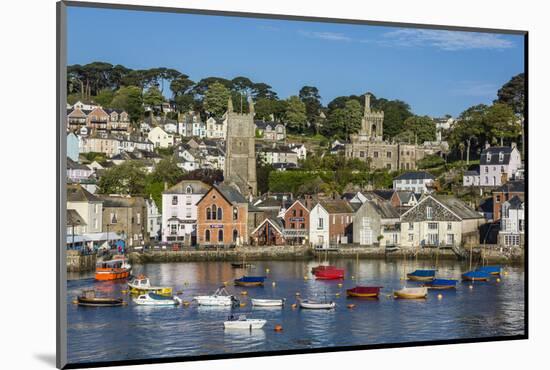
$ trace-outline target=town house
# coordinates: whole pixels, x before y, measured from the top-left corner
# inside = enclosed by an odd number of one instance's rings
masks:
[[[493,220],[500,220],[501,216],[501,208],[503,203],[508,200],[515,196],[517,196],[523,199],[525,190],[524,180],[516,180],[514,181],[510,181],[493,191],[492,195],[493,199]]]
[[[400,221],[398,211],[392,206],[390,202],[376,198],[372,198],[365,201],[356,212],[353,218],[353,242],[362,246],[370,246],[377,245],[389,247],[394,247],[399,245],[400,233]]]
[[[223,139],[225,140],[227,132],[227,117],[225,114],[223,118],[219,118],[209,117],[206,121],[206,138]]]
[[[152,128],[148,134],[148,138],[153,144],[155,148],[167,148],[174,145],[174,136],[166,132],[161,128],[157,126],[157,127]]]
[[[408,172],[404,173],[393,179],[393,189],[397,191],[410,191],[416,193],[423,193],[430,192],[433,188],[435,177],[429,173],[422,171],[417,172]]]
[[[67,245],[72,244],[74,239],[75,246],[84,246],[92,248],[96,248],[100,246],[108,240],[109,235],[102,232],[103,203],[101,199],[91,193],[79,184],[67,184],[67,210],[74,210],[79,216],[67,220],[67,227],[71,228],[71,234],[67,234]],[[74,226],[76,236],[72,234]],[[71,220],[75,222],[71,224]]]
[[[124,239],[127,247],[141,247],[149,243],[149,238],[147,214],[147,208],[143,197],[133,197],[121,195],[102,195],[98,197],[103,201],[103,223],[102,228],[109,233],[115,233],[119,239]]]
[[[284,232],[284,237],[288,242],[298,244],[303,244],[307,242],[309,237],[310,223],[309,215],[310,211],[302,201],[296,200],[285,210],[283,218],[285,227]]]
[[[325,209],[321,203],[317,203],[310,211],[309,216],[310,223],[309,234],[309,239],[312,244],[316,247],[321,248],[328,248],[330,240],[329,239],[329,212]]]
[[[521,166],[521,156],[515,144],[510,147],[487,147],[482,151],[480,159],[480,174],[479,185],[484,186],[499,186],[511,179]]]
[[[262,246],[283,245],[286,243],[283,234],[284,230],[284,226],[280,218],[274,217],[268,217],[263,220],[251,233],[252,245]]]
[[[328,200],[321,200],[320,202],[329,215],[329,240],[331,245],[352,243],[353,238],[353,218],[355,211],[353,207],[347,201],[340,199],[330,199]]]
[[[523,199],[516,195],[513,196],[513,197],[502,204],[499,237],[499,244],[507,246],[524,246],[525,242],[525,224],[524,203]]]

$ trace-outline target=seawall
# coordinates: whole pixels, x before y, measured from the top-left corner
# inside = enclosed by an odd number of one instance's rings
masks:
[[[92,271],[95,269],[96,261],[96,253],[92,254],[82,255],[79,251],[69,250],[66,253],[66,264],[67,272],[83,272]]]

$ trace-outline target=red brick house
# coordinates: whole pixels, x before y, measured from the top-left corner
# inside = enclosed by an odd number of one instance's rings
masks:
[[[351,205],[346,200],[338,199],[333,200],[321,200],[320,203],[326,209],[329,214],[329,236],[330,244],[351,243],[353,240],[353,228],[352,223],[355,212]]]
[[[285,228],[283,233],[285,238],[289,243],[302,244],[308,241],[309,231],[309,216],[310,210],[302,201],[296,200],[286,210],[284,214],[284,224]]]
[[[503,203],[509,200],[515,196],[517,196],[521,199],[523,199],[525,190],[524,187],[524,181],[520,180],[521,181],[510,181],[493,191],[493,220],[500,220],[501,216],[501,208]]]
[[[234,188],[227,185],[215,185],[197,202],[197,241],[199,245],[237,245],[248,244],[248,201]]]

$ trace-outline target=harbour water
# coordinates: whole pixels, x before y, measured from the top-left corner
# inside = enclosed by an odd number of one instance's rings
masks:
[[[505,266],[506,273],[500,277],[500,283],[494,277],[488,282],[459,282],[456,291],[431,291],[426,300],[399,300],[391,298],[392,291],[405,286],[418,286],[422,283],[403,281],[404,271],[410,272],[418,268],[433,268],[430,262],[369,260],[339,259],[330,264],[346,269],[346,279],[342,281],[316,281],[310,271],[319,261],[254,261],[255,269],[249,270],[247,275],[267,275],[265,287],[232,287],[232,280],[242,276],[244,270],[233,269],[229,262],[201,262],[134,265],[133,274],[146,274],[154,285],[172,286],[175,292],[181,291],[183,300],[191,301],[193,296],[211,293],[225,282],[229,282],[227,290],[246,303],[246,307],[228,308],[198,307],[194,302],[188,307],[156,307],[135,305],[127,294],[120,293],[127,288],[126,281],[96,282],[91,274],[70,274],[67,285],[68,339],[68,358],[71,363],[188,356],[377,344],[519,335],[524,334],[524,268],[519,266]],[[109,296],[124,296],[128,306],[94,308],[77,306],[71,302],[84,289],[95,289],[99,294]],[[252,318],[264,318],[268,322],[261,330],[224,330],[223,322],[231,314],[244,314]],[[336,301],[336,309],[327,311],[292,309],[298,291],[302,298],[325,299]],[[346,299],[345,289],[358,285],[380,285],[384,287],[378,300]],[[452,261],[439,261],[437,277],[460,279],[461,273],[467,271],[469,265]],[[284,308],[253,308],[250,303],[250,298],[287,298]],[[283,331],[273,331],[276,324],[282,325]],[[352,310],[346,306],[351,303],[356,304]]]

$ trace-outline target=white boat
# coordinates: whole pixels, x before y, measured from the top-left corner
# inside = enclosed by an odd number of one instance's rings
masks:
[[[426,298],[426,297],[428,293],[428,288],[426,287],[419,287],[411,288],[405,287],[401,289],[394,291],[394,297],[404,299],[415,299]]]
[[[241,315],[236,319],[231,316],[228,320],[224,322],[224,329],[245,329],[249,330],[256,329],[261,329],[265,325],[266,321],[265,319],[248,319],[245,315]]]
[[[257,299],[253,298],[252,297],[251,302],[253,306],[264,307],[270,307],[283,306],[285,302],[285,299]]]
[[[150,292],[166,296],[172,296],[172,288],[170,287],[153,286],[150,281],[146,276],[140,275],[131,280],[128,284],[129,289],[131,294],[145,294]]]
[[[178,297],[174,296],[172,297],[168,297],[160,295],[153,293],[143,294],[138,296],[138,297],[133,299],[134,303],[139,305],[160,306],[172,306],[181,304],[182,300]]]
[[[299,303],[300,307],[306,309],[331,309],[335,308],[336,303],[332,301],[330,302],[321,302],[309,300],[300,300]]]
[[[201,296],[197,296],[193,298],[199,305],[208,306],[230,306],[235,305],[239,303],[238,299],[234,296],[228,294],[224,287],[221,287],[215,291],[212,295]]]

